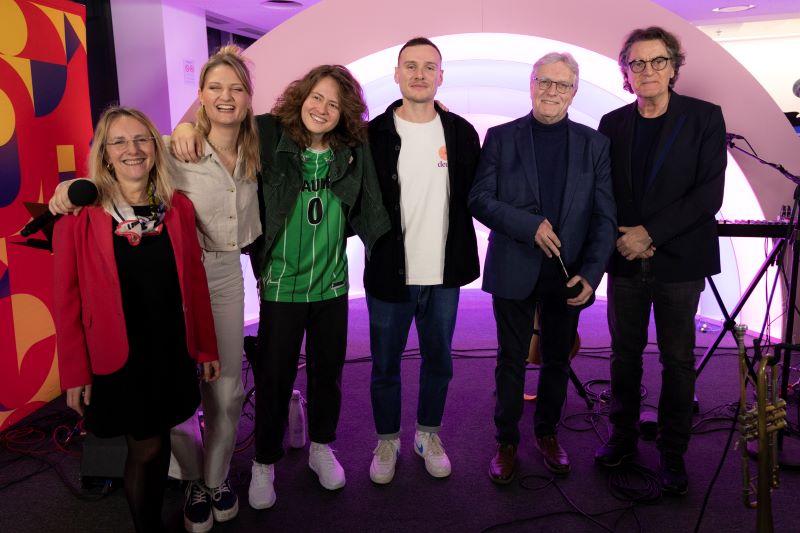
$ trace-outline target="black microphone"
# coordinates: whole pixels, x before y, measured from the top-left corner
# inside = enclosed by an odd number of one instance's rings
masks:
[[[799,79],[794,82],[792,90],[793,94],[797,97],[800,98],[800,79]]]
[[[746,138],[742,136],[734,133],[727,133],[725,134],[726,140],[726,142],[731,142],[732,140],[739,139],[744,139]]]
[[[582,292],[583,288],[583,283],[584,282],[580,281],[571,287],[565,285],[563,289],[563,294],[566,299],[571,299],[576,297]]]
[[[98,194],[97,188],[92,181],[85,179],[78,179],[69,186],[67,192],[68,197],[71,203],[77,207],[87,206],[93,204],[97,198]],[[61,215],[54,215],[49,210],[35,218],[24,227],[20,233],[22,237],[27,237],[45,227],[56,219]]]
[[[583,289],[583,283],[580,281],[571,287],[564,285],[562,292],[566,300],[567,299],[571,299],[576,297],[580,294]],[[565,283],[569,281],[570,277],[563,261],[560,255],[559,256],[555,256],[559,264],[560,268],[565,280]]]

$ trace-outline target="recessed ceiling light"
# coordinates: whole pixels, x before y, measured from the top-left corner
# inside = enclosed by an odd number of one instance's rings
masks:
[[[757,6],[753,4],[743,4],[739,5],[735,5],[723,7],[717,7],[712,9],[713,12],[720,13],[731,13],[740,12],[752,9]]]
[[[302,3],[298,1],[292,0],[268,0],[261,2],[262,6],[269,9],[282,10],[292,10],[297,9],[303,7]]]

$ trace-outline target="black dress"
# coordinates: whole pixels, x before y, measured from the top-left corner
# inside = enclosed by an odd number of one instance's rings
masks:
[[[143,237],[138,246],[131,246],[126,238],[114,235],[113,241],[129,347],[128,359],[122,368],[108,375],[93,375],[91,403],[86,410],[86,428],[102,438],[130,434],[137,439],[149,438],[186,420],[193,414],[200,402],[196,361],[191,358],[187,350],[181,292],[173,250],[166,226],[160,235]],[[147,215],[150,208],[135,206],[136,215]],[[113,218],[109,230],[113,232],[117,225]]]

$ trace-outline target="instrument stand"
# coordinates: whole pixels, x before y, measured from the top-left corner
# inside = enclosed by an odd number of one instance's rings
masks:
[[[584,401],[588,409],[593,409],[594,403],[590,398],[583,384],[579,379],[572,368],[570,363],[569,378],[575,388],[577,393]]]
[[[787,345],[782,360],[782,368],[780,390],[780,397],[787,399],[788,386],[791,369],[791,357],[793,349],[793,333],[796,310],[796,295],[798,288],[798,266],[800,262],[800,248],[795,241],[800,232],[800,213],[798,209],[800,202],[800,185],[796,176],[793,176],[796,184],[794,195],[794,204],[792,210],[793,231],[789,238],[789,243],[792,247],[791,272],[788,293],[787,316],[783,342]],[[800,469],[800,443],[795,439],[786,439],[787,431],[783,430],[778,433],[777,445],[778,451],[778,461],[780,466],[789,469]],[[784,169],[781,173],[789,174]]]
[[[593,409],[594,405],[594,401],[589,396],[583,384],[577,376],[571,366],[571,362],[570,361],[569,379],[575,388],[577,393],[584,401],[588,409]],[[537,395],[524,393],[523,396],[525,401],[534,401],[537,399]]]
[[[733,140],[729,140],[728,146],[739,151],[776,170],[796,185],[793,196],[793,204],[791,216],[792,229],[788,236],[778,242],[760,270],[757,278],[752,282],[736,307],[731,317],[727,316],[716,288],[709,279],[716,298],[726,319],[725,327],[714,347],[718,344],[727,329],[728,321],[732,321],[741,309],[744,302],[751,293],[760,278],[766,270],[767,262],[777,258],[778,272],[775,279],[785,267],[782,260],[784,256],[782,252],[791,247],[792,251],[790,269],[789,286],[787,292],[788,301],[785,306],[787,313],[783,341],[786,347],[782,360],[782,370],[780,388],[780,396],[786,400],[791,366],[791,356],[793,349],[793,333],[796,309],[798,282],[798,266],[800,262],[800,248],[795,241],[800,234],[800,177],[789,173],[782,165],[766,161],[734,144]],[[786,439],[788,432],[784,429],[778,433],[777,446],[779,466],[790,469],[800,469],[800,442],[796,439]],[[707,361],[705,355],[696,368],[698,375]]]
[[[580,348],[580,335],[576,330],[576,335],[571,352],[569,355],[569,379],[575,388],[577,393],[584,401],[588,409],[592,410],[594,406],[594,402],[589,396],[583,384],[577,376],[572,367],[572,362]],[[540,324],[539,320],[540,308],[538,303],[534,313],[533,330],[529,348],[529,353],[526,362],[528,364],[541,365],[541,355],[539,343],[540,329]],[[534,401],[538,398],[536,394],[531,394],[523,393],[523,399],[526,401]]]
[[[711,276],[706,278],[724,318],[721,329],[713,343],[707,349],[696,365],[696,375],[699,376],[711,357],[719,346],[725,335],[728,331],[733,336],[736,324],[735,319],[739,314],[770,266],[777,263],[778,267],[775,282],[777,283],[783,266],[776,259],[783,256],[783,252],[787,244],[787,238],[782,238],[777,241],[772,250],[759,269],[745,291],[740,297],[733,309],[729,314],[723,302],[720,294]]]

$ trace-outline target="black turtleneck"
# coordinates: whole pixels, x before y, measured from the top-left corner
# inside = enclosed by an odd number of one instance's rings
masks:
[[[531,126],[539,185],[539,195],[543,215],[548,219],[557,233],[560,214],[567,172],[568,152],[568,131],[566,118],[552,124],[545,124],[539,121],[534,117],[531,122]]]
[[[542,214],[549,220],[556,234],[559,235],[559,222],[567,174],[568,154],[568,126],[566,117],[553,124],[543,124],[533,117],[531,127],[537,170]],[[561,277],[554,261],[544,261],[542,274],[546,277],[557,279]]]
[[[666,117],[666,113],[654,118],[645,118],[637,111],[634,126],[633,142],[631,154],[631,181],[634,204],[640,214],[643,202],[643,198],[652,180],[652,169],[658,140]]]

